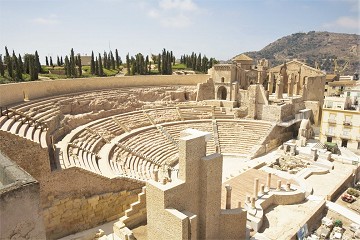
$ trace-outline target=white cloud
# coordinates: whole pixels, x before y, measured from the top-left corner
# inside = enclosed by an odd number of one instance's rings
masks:
[[[160,8],[164,10],[174,9],[178,9],[188,11],[192,11],[197,10],[197,5],[191,0],[161,0],[159,3]]]
[[[147,11],[147,15],[151,18],[156,19],[162,26],[167,27],[180,28],[184,28],[192,25],[192,17],[196,14],[200,12],[198,7],[193,0],[159,0],[157,8],[151,8]]]
[[[333,22],[332,22],[325,24],[325,27],[328,28],[338,27],[348,29],[355,29],[360,30],[360,24],[359,19],[355,17],[343,16],[344,17],[340,17]]]
[[[59,21],[56,15],[52,14],[47,17],[39,17],[32,20],[32,22],[33,22],[40,25],[54,25],[59,23]]]
[[[348,17],[344,16],[346,17],[341,17],[336,20],[335,23],[336,25],[341,27],[348,28],[358,29],[360,25],[359,20],[359,19]]]

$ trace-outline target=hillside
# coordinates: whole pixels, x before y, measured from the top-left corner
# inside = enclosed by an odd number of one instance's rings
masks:
[[[294,58],[304,61],[311,66],[315,66],[315,62],[317,62],[321,70],[324,70],[329,73],[332,73],[334,69],[334,63],[333,59],[337,59],[338,64],[340,67],[344,65],[346,59],[349,61],[349,65],[343,74],[354,74],[355,72],[359,72],[360,66],[360,36],[356,34],[349,34],[325,32],[318,32],[313,31],[306,33],[297,33],[283,37],[268,45],[259,51],[247,52],[245,54],[255,59],[267,58],[273,66],[281,63],[285,60],[290,60]]]

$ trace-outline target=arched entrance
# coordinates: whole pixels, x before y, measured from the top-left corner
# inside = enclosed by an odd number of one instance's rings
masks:
[[[227,96],[227,89],[223,86],[221,86],[218,88],[217,97],[219,100],[226,100]]]

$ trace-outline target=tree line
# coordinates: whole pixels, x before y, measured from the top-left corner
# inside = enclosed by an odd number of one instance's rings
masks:
[[[0,56],[0,75],[18,82],[26,79],[37,80],[40,73],[47,73],[47,69],[41,67],[39,56],[37,51],[33,54],[26,54],[22,57],[20,54],[16,55],[14,50],[11,56],[5,46],[5,57]],[[169,51],[164,48],[159,54],[144,55],[140,52],[134,56],[126,55],[126,62],[124,65],[127,71],[127,75],[145,75],[154,74],[171,75],[173,72],[173,67],[176,63],[176,59],[172,51]],[[45,65],[48,67],[62,67],[65,74],[69,78],[73,78],[82,77],[83,73],[83,66],[80,54],[75,55],[74,50],[71,49],[70,54],[65,56],[57,56],[56,63],[51,57],[45,56]],[[115,49],[115,54],[111,51],[107,53],[106,51],[102,54],[95,55],[92,50],[90,65],[90,71],[91,75],[104,76],[104,69],[114,70],[118,70],[122,67],[123,63],[117,49]],[[193,53],[190,55],[182,55],[180,59],[180,63],[193,70],[198,72],[202,72],[206,73],[208,69],[218,62],[213,58],[208,59],[205,55],[197,54]]]
[[[14,49],[11,56],[6,46],[5,49],[5,56],[0,55],[0,75],[3,77],[7,76],[9,78],[17,82],[24,80],[24,74],[28,74],[30,79],[30,80],[34,80],[38,79],[38,76],[41,71],[41,66],[38,53],[36,50],[34,54],[24,54],[24,61],[20,54],[16,55]]]
[[[213,58],[208,59],[205,55],[202,57],[200,52],[198,55],[195,53],[193,51],[191,55],[182,55],[180,59],[180,63],[185,64],[187,68],[190,68],[195,71],[202,72],[206,73],[208,69],[212,68],[212,66],[218,62]]]

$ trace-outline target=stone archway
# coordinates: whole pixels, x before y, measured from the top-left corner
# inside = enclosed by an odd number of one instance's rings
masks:
[[[227,91],[226,87],[222,86],[221,85],[218,89],[217,94],[217,98],[220,100],[226,100],[227,96]]]

